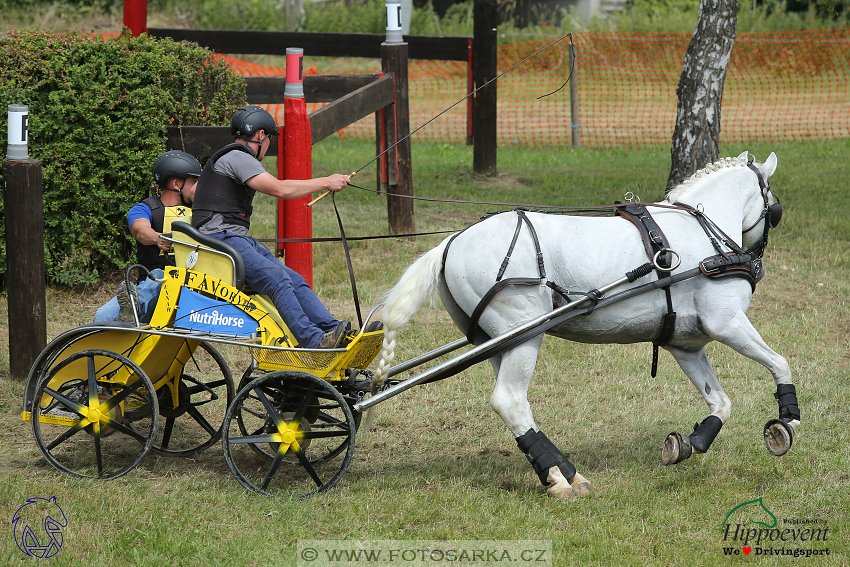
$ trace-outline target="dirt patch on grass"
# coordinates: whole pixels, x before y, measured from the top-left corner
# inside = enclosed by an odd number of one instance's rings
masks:
[[[531,188],[521,181],[519,176],[501,173],[491,177],[478,176],[474,180],[474,184],[479,187],[486,187],[495,189],[510,190],[527,190]]]

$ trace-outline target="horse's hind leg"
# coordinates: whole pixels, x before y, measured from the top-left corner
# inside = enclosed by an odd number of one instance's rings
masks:
[[[794,432],[801,422],[795,388],[792,382],[790,366],[786,359],[768,347],[760,335],[743,312],[739,311],[731,320],[716,329],[710,328],[706,330],[712,338],[732,348],[744,356],[761,364],[769,370],[773,377],[777,389],[774,395],[779,406],[779,419],[771,419],[765,426],[764,433],[766,446],[771,453],[777,456],[784,455],[791,447]]]
[[[719,382],[706,355],[704,348],[692,349],[681,348],[668,345],[664,348],[673,355],[679,365],[694,385],[699,390],[709,407],[710,415],[700,423],[695,425],[693,432],[688,437],[676,432],[669,434],[662,447],[662,464],[671,465],[685,460],[693,453],[705,453],[716,437],[724,423],[729,419],[731,412],[731,402]]]
[[[547,491],[550,496],[561,498],[573,498],[593,492],[591,483],[577,472],[573,465],[535,424],[527,397],[527,392],[534,370],[538,353],[543,339],[542,335],[514,348],[491,360],[497,375],[496,385],[490,399],[491,406],[507,425],[515,437],[518,445],[538,475],[542,484],[549,487]]]

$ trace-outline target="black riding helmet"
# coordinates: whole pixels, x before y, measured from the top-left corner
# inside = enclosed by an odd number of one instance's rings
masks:
[[[265,131],[266,137],[271,136],[277,136],[279,132],[274,119],[269,112],[257,106],[250,105],[238,109],[234,114],[231,120],[231,134],[239,138],[250,138],[256,132],[261,129]]]
[[[172,177],[177,177],[183,180],[190,176],[200,177],[202,170],[201,166],[197,159],[187,153],[180,151],[169,151],[158,156],[153,165],[153,176],[155,181],[161,188],[165,188],[167,180]]]

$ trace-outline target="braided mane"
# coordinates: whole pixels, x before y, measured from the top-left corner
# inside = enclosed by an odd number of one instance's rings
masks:
[[[743,156],[722,158],[697,171],[679,185],[675,187],[666,195],[664,200],[671,203],[679,199],[684,192],[689,188],[694,185],[696,181],[722,169],[736,167],[746,167],[747,163],[746,154],[741,155]]]

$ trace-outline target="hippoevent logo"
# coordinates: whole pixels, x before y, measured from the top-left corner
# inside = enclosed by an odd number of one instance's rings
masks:
[[[724,555],[765,556],[774,556],[779,555],[796,557],[829,556],[831,551],[827,547],[831,533],[825,519],[797,519],[785,518],[780,521],[777,517],[763,502],[762,497],[738,505],[731,509],[720,524]]]
[[[68,522],[63,511],[57,502],[57,496],[46,499],[37,497],[29,498],[15,513],[12,519],[14,538],[19,549],[27,556],[45,559],[56,555],[60,550],[63,544],[63,537],[62,528],[67,527]]]

